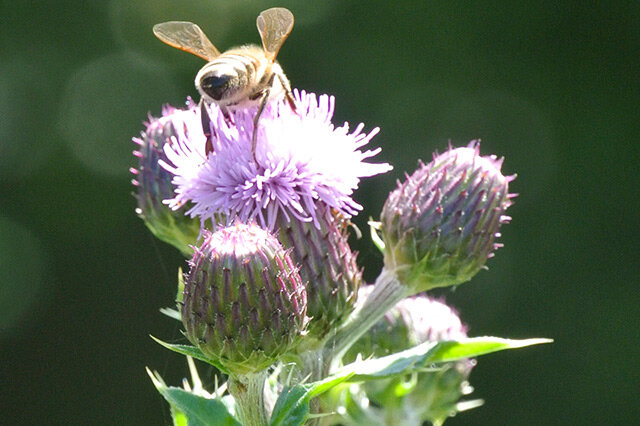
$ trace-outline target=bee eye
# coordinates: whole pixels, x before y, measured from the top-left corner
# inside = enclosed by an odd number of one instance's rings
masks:
[[[218,76],[214,75],[210,75],[203,77],[200,81],[200,89],[213,99],[217,101],[223,98],[224,94],[229,88],[229,82],[233,76],[227,75],[222,75]]]

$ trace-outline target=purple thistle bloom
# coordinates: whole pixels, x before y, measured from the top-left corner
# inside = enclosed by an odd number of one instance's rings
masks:
[[[201,122],[199,109],[192,106],[193,123],[189,125],[190,131],[176,137],[176,143],[166,146],[165,152],[168,159],[162,166],[174,175],[175,196],[165,202],[174,210],[189,202],[193,205],[186,213],[203,221],[210,219],[228,224],[238,219],[246,223],[254,220],[273,230],[278,216],[283,215],[288,222],[292,217],[301,221],[317,223],[317,201],[335,209],[348,218],[363,208],[350,197],[362,178],[390,171],[391,166],[387,164],[371,164],[363,161],[374,156],[381,150],[361,150],[380,129],[363,134],[363,124],[358,125],[350,134],[348,123],[336,128],[331,122],[334,110],[334,98],[326,95],[318,96],[295,90],[294,94],[297,107],[295,113],[285,101],[269,102],[260,117],[255,162],[251,150],[251,138],[256,108],[232,112],[228,121],[216,105],[207,108],[211,119],[212,152],[207,152],[205,135],[199,127]]]
[[[174,188],[171,182],[173,175],[158,164],[167,159],[164,153],[164,146],[172,143],[176,138],[187,137],[194,129],[187,126],[193,123],[193,113],[188,110],[177,110],[171,107],[165,107],[161,118],[150,117],[140,138],[132,138],[138,146],[134,153],[138,160],[138,166],[130,170],[134,176],[132,182],[136,189],[134,196],[137,200],[136,212],[143,220],[152,233],[160,239],[174,246],[189,256],[200,232],[200,225],[199,220],[185,216],[186,206],[178,210],[170,210],[162,201],[173,196]],[[187,105],[194,105],[190,99]]]

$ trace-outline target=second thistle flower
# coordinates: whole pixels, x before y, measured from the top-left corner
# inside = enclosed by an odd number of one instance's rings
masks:
[[[136,188],[135,196],[139,205],[135,211],[144,221],[146,225],[156,237],[174,246],[187,256],[192,254],[192,246],[197,240],[200,230],[200,221],[183,214],[187,208],[183,206],[175,210],[170,209],[162,202],[173,195],[174,187],[171,181],[173,176],[161,166],[162,162],[167,160],[164,150],[166,146],[171,145],[175,140],[195,137],[203,132],[198,125],[197,118],[191,110],[183,110],[165,107],[161,118],[150,118],[140,138],[133,138],[138,147],[134,154],[138,159],[138,167],[130,169],[134,176],[133,183]],[[187,104],[192,105],[192,101]]]

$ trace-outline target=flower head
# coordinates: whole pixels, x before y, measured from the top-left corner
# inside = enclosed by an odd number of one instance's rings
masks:
[[[244,374],[264,370],[299,343],[306,326],[306,292],[297,269],[289,255],[271,233],[255,225],[238,224],[211,233],[206,230],[203,243],[194,253],[189,272],[185,277],[181,315],[188,339],[208,357],[229,373]]]
[[[165,150],[168,160],[162,165],[174,175],[175,195],[167,202],[174,210],[189,202],[193,205],[187,212],[190,216],[232,223],[236,218],[246,223],[255,220],[265,227],[273,229],[279,215],[317,224],[317,201],[322,203],[348,217],[357,213],[362,207],[351,198],[361,178],[383,173],[392,168],[387,164],[371,164],[363,161],[379,153],[379,149],[365,151],[361,150],[379,130],[363,133],[363,124],[359,125],[350,134],[347,122],[342,127],[334,127],[331,122],[334,109],[334,98],[326,95],[319,96],[295,91],[296,112],[285,101],[275,101],[267,104],[258,121],[256,153],[251,151],[251,139],[256,108],[241,109],[231,113],[227,120],[217,106],[211,105],[208,110],[211,120],[212,150],[207,148],[206,139],[202,131],[176,137],[176,143],[166,146]],[[193,123],[200,124],[199,109],[192,107]]]
[[[499,237],[500,226],[511,219],[503,214],[512,203],[508,188],[509,183],[514,177],[504,176],[501,172],[502,159],[491,156],[479,156],[479,144],[472,142],[468,147],[452,148],[434,158],[429,164],[423,164],[390,194],[383,209],[381,217],[383,239],[385,243],[385,267],[396,272],[401,281],[416,293],[436,287],[456,285],[469,280],[484,266],[487,260],[500,245],[494,241]]]
[[[134,177],[132,182],[136,188],[135,196],[138,202],[136,212],[143,220],[152,233],[160,239],[176,247],[186,254],[192,254],[192,246],[196,241],[200,231],[200,222],[196,219],[184,215],[185,208],[180,208],[175,211],[167,208],[162,202],[173,195],[172,175],[160,166],[159,162],[167,160],[163,149],[177,138],[184,138],[193,132],[193,112],[180,110],[165,106],[162,118],[150,118],[140,138],[133,138],[138,147],[134,154],[138,159],[138,167],[130,169]]]

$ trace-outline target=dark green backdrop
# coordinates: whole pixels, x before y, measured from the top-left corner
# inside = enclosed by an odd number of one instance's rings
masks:
[[[640,419],[638,350],[639,298],[638,213],[640,4],[636,2],[566,2],[290,1],[279,3],[263,1],[2,1],[0,13],[0,424],[169,424],[169,411],[144,372],[145,365],[159,371],[173,385],[187,373],[183,360],[151,341],[149,333],[169,341],[180,338],[178,325],[158,313],[158,308],[172,304],[180,254],[154,239],[135,215],[128,168],[134,165],[131,138],[139,133],[147,113],[159,114],[162,103],[182,104],[187,95],[195,96],[192,80],[202,61],[159,43],[151,33],[152,24],[166,20],[194,20],[201,25],[220,49],[259,39],[254,22],[259,11],[275,5],[289,6],[298,20],[279,57],[294,87],[337,96],[336,121],[383,128],[372,144],[384,148],[379,158],[396,166],[393,173],[364,182],[355,197],[366,206],[356,222],[365,230],[368,216],[376,217],[395,179],[414,169],[418,158],[429,159],[433,151],[481,138],[483,152],[506,156],[504,171],[520,175],[511,188],[520,194],[510,212],[514,222],[503,229],[505,247],[471,283],[441,293],[460,312],[472,335],[490,334],[513,338],[552,337],[554,344],[482,357],[471,377],[476,397],[486,399],[485,407],[457,416],[449,424],[628,424]],[[371,281],[382,263],[367,237],[355,243]]]

